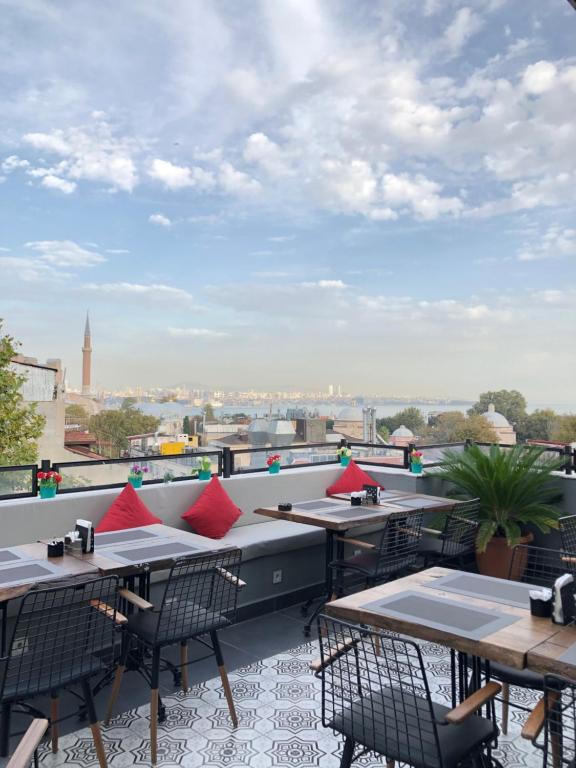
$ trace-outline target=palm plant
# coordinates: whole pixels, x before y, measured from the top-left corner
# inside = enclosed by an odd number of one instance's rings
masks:
[[[558,527],[559,509],[550,505],[561,496],[550,482],[550,473],[562,468],[562,459],[542,459],[545,449],[531,446],[517,445],[508,449],[502,449],[497,445],[492,445],[486,453],[478,445],[472,444],[463,453],[446,450],[437,476],[454,484],[459,492],[466,496],[479,499],[480,505],[479,521],[480,525],[477,541],[478,552],[484,552],[490,540],[495,536],[506,537],[509,546],[515,546],[523,535],[522,526],[533,525],[545,534]]]

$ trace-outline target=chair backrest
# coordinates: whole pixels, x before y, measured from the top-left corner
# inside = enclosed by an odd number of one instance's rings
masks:
[[[0,678],[0,698],[9,694],[12,698],[25,697],[58,689],[62,684],[87,677],[105,665],[101,655],[113,648],[118,627],[115,621],[118,596],[118,579],[115,575],[101,578],[81,580],[50,588],[32,589],[23,598],[17,615],[8,653]]]
[[[559,518],[558,522],[562,548],[570,552],[576,552],[576,515],[567,515]]]
[[[381,534],[378,549],[378,570],[384,569],[388,572],[397,571],[413,564],[416,560],[421,537],[423,513],[420,509],[415,511],[397,512],[393,513],[387,518]]]
[[[511,580],[534,584],[551,588],[558,577],[566,573],[572,573],[576,578],[576,555],[561,550],[551,549],[528,545],[517,545],[513,551],[508,578]]]
[[[537,745],[543,747],[543,768],[561,768],[565,766],[573,768],[576,763],[576,683],[551,675],[546,675],[544,679],[545,724],[543,736],[538,739],[543,743]]]
[[[167,642],[171,639],[181,639],[203,634],[213,628],[216,623],[227,624],[234,621],[237,607],[238,583],[242,554],[239,548],[231,548],[220,552],[188,556],[177,560],[170,571],[161,606],[156,638],[157,642]]]
[[[480,523],[476,520],[460,516],[456,511],[447,515],[442,533],[442,549],[441,556],[447,558],[459,556],[460,557],[475,550],[476,539]]]
[[[420,650],[415,643],[369,628],[343,622],[321,615],[318,620],[319,639],[322,667],[319,673],[322,684],[322,724],[344,734],[366,748],[386,755],[388,759],[407,763],[418,768],[440,768],[441,762],[437,731],[427,679]]]
[[[457,503],[452,511],[452,514],[472,520],[477,521],[480,513],[480,501],[477,497],[472,499],[463,501]]]

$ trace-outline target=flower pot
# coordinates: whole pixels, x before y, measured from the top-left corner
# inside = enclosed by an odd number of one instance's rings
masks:
[[[422,474],[423,468],[423,467],[422,463],[416,463],[412,462],[410,465],[410,470],[412,474],[418,474],[416,475]]]
[[[142,487],[143,479],[142,477],[129,477],[128,480],[131,485],[135,488],[140,488]]]
[[[209,470],[199,470],[198,477],[199,480],[210,480],[211,478],[211,471]]]
[[[278,474],[280,471],[280,464],[278,463],[272,463],[268,468],[269,474]]]
[[[514,573],[509,573],[513,555],[513,548],[509,546],[506,537],[494,537],[489,541],[485,552],[476,552],[476,561],[479,573],[483,575],[517,581],[521,580],[527,564],[527,552],[524,552],[522,556],[515,558],[515,564]],[[534,535],[530,533],[520,538],[519,544],[525,545],[531,543]]]
[[[344,467],[346,467],[349,465],[351,458],[351,457],[340,456],[340,465]]]
[[[49,498],[55,498],[57,491],[57,485],[46,485],[44,486],[40,485],[39,489],[39,493],[40,497],[44,499]]]

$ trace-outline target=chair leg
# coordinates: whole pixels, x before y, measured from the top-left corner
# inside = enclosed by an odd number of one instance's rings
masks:
[[[52,753],[55,754],[58,752],[59,726],[58,722],[59,704],[59,696],[57,692],[52,692],[51,695],[50,718],[51,744]]]
[[[0,720],[1,718],[0,733],[0,757],[7,757],[9,752],[10,729],[11,713],[11,705],[8,703],[2,703],[1,712]]]
[[[340,768],[350,768],[353,758],[355,743],[351,738],[347,737],[345,742],[340,764]]]
[[[180,664],[182,684],[182,690],[187,691],[189,687],[188,674],[188,646],[187,641],[182,641],[180,645]]]
[[[96,752],[100,768],[107,768],[107,762],[99,724],[96,712],[91,688],[89,680],[83,678],[82,683],[82,689],[87,709],[88,718]]]
[[[224,663],[223,657],[216,631],[211,631],[210,634],[213,647],[216,658],[217,664],[221,679],[224,692],[232,722],[234,727],[238,727],[238,720],[233,699],[232,693]]]
[[[509,709],[510,687],[508,683],[502,683],[502,689],[501,693],[502,703],[502,710],[501,729],[502,735],[507,735],[508,731],[509,713]]]
[[[158,717],[159,695],[159,680],[160,658],[160,648],[154,648],[152,661],[151,684],[150,722],[150,739],[151,761],[152,765],[156,765],[157,761],[157,735]]]
[[[123,636],[121,654],[115,674],[111,692],[107,707],[105,719],[105,724],[108,725],[112,716],[120,690],[126,666],[130,642],[126,636]]]

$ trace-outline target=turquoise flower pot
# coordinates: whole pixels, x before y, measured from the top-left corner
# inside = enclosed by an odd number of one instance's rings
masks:
[[[351,457],[340,456],[340,465],[344,467],[346,467],[349,465],[351,458]]]
[[[42,499],[53,498],[56,496],[57,490],[57,485],[48,485],[44,486],[40,485],[39,490],[39,494]]]
[[[198,477],[199,480],[210,480],[211,478],[211,471],[209,470],[199,470]]]
[[[274,463],[268,467],[269,474],[278,474],[280,471],[280,464],[278,463]]]
[[[418,474],[418,475],[422,474],[423,468],[423,467],[422,463],[411,463],[410,468],[411,473],[414,474]]]
[[[142,487],[143,479],[142,477],[129,477],[128,480],[131,485],[136,489],[140,488]]]

